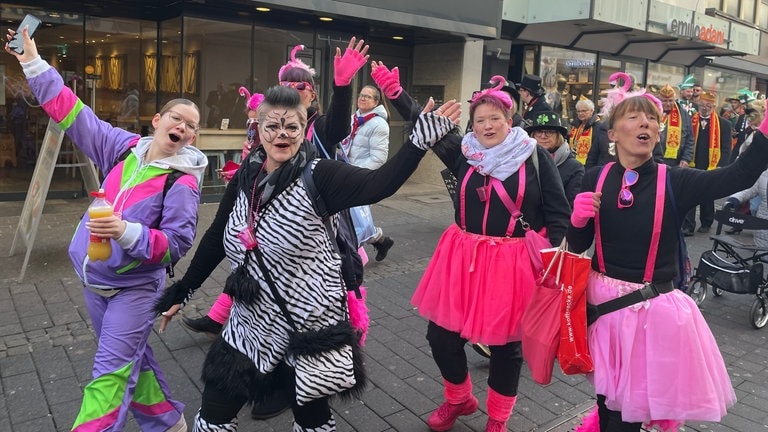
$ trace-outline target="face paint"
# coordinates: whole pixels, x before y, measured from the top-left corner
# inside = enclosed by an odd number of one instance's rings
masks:
[[[295,139],[301,134],[302,130],[298,114],[292,110],[274,110],[266,114],[264,123],[264,132],[268,141],[271,142],[279,138]]]

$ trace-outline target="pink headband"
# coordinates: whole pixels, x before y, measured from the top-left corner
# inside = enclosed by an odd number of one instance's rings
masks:
[[[658,109],[660,113],[664,111],[660,100],[655,96],[646,92],[646,88],[642,88],[636,91],[629,91],[631,88],[631,77],[627,74],[623,72],[616,72],[609,77],[609,82],[617,86],[606,91],[606,97],[602,99],[603,105],[600,116],[606,118],[609,116],[614,107],[626,99],[639,96],[647,99],[653,103]],[[618,86],[620,79],[622,85]]]
[[[513,109],[514,103],[507,93],[501,90],[506,84],[506,79],[499,75],[491,77],[490,84],[496,84],[492,87],[481,91],[474,96],[471,100],[471,106],[476,106],[480,99],[486,96],[494,97],[500,100],[507,110]]]
[[[296,53],[306,48],[304,45],[296,45],[292,50],[290,56],[290,61],[281,67],[278,74],[278,80],[283,81],[283,76],[286,71],[293,68],[297,68],[305,70],[313,77],[314,77],[316,73],[314,69],[309,67],[308,65],[299,59],[296,58]]]
[[[246,97],[246,105],[249,110],[256,111],[258,107],[264,99],[264,95],[259,93],[254,93],[252,96],[246,87],[239,87],[239,94]]]

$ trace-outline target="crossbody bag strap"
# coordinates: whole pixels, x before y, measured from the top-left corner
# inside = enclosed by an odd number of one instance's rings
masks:
[[[499,196],[502,202],[508,210],[511,216],[506,232],[506,236],[511,236],[517,221],[519,219],[524,229],[530,229],[529,225],[522,219],[523,215],[520,210],[525,192],[526,179],[525,162],[518,171],[518,188],[516,200],[513,202],[503,185],[501,181],[496,178],[492,178],[490,184]]]
[[[294,332],[299,332],[296,324],[289,312],[285,301],[279,293],[275,284],[263,260],[262,254],[258,247],[253,250],[253,252],[256,258],[257,264],[272,294],[274,299],[287,321],[289,325]]]
[[[466,188],[469,179],[471,175],[474,170],[474,168],[470,166],[463,177],[459,192],[460,206],[460,221],[462,230],[466,230],[466,198],[465,196],[466,192]]]

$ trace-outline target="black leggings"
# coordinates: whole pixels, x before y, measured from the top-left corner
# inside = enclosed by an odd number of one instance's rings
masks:
[[[605,404],[606,397],[603,395],[597,395],[597,399],[600,430],[602,432],[640,432],[642,423],[632,423],[622,422],[621,411],[613,411],[608,409]]]
[[[468,340],[461,337],[459,333],[450,331],[430,321],[428,325],[427,336],[434,359],[444,379],[455,384],[460,384],[466,379],[468,372],[467,359],[464,347]],[[506,396],[516,396],[523,359],[520,342],[511,342],[504,345],[494,346],[489,346],[491,353],[488,384],[494,391]]]

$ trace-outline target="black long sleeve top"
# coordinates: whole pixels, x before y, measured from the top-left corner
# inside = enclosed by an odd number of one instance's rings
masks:
[[[319,193],[325,202],[328,210],[331,214],[350,207],[375,203],[394,194],[416,169],[425,152],[406,142],[396,154],[377,170],[359,168],[339,161],[323,159],[318,162],[313,172],[313,178]],[[237,197],[239,188],[236,175],[228,185],[213,221],[203,236],[186,273],[179,283],[193,291],[199,287],[225,257],[225,253],[223,241],[226,224]]]
[[[635,169],[639,174],[638,183],[629,188],[634,197],[634,204],[628,208],[618,208],[618,194],[625,168],[618,162],[610,168],[603,185],[600,212],[601,237],[607,276],[635,283],[642,283],[652,235],[656,195],[657,164],[653,159]],[[747,152],[732,165],[710,171],[673,167],[669,169],[669,178],[677,207],[673,207],[668,187],[665,199],[661,233],[652,282],[664,282],[672,280],[678,275],[678,232],[682,218],[688,210],[703,202],[711,201],[750,187],[765,169],[768,162],[768,139],[759,132]],[[582,252],[592,244],[595,233],[595,219],[591,219],[584,228],[568,227],[567,238],[570,250]],[[583,180],[582,191],[594,191],[602,166],[588,170]],[[592,260],[592,269],[599,271],[596,253]]]

